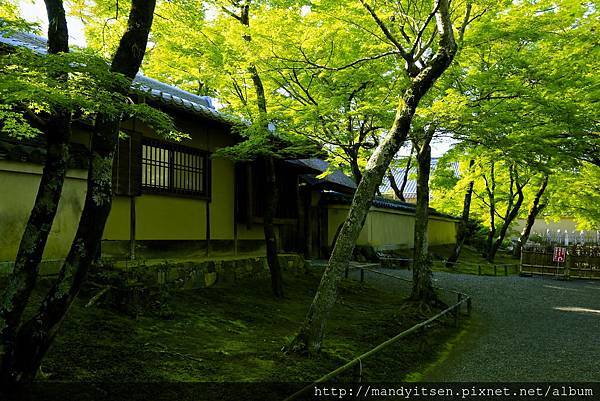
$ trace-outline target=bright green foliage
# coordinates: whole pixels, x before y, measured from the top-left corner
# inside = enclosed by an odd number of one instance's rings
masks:
[[[28,22],[21,17],[20,13],[19,2],[15,0],[3,0],[0,4],[0,33],[7,33],[17,31],[38,32],[39,28],[37,24]]]
[[[124,77],[111,72],[106,61],[92,50],[75,50],[65,54],[51,54],[41,55],[25,48],[12,49],[0,58],[0,132],[15,137],[28,137],[39,135],[43,130],[44,120],[55,113],[57,109],[69,110],[74,114],[74,118],[85,123],[91,123],[96,113],[121,114],[126,118],[134,117],[147,123],[162,135],[175,138],[179,135],[176,131],[169,116],[145,104],[135,104],[120,93],[129,91],[129,81]]]
[[[455,177],[451,169],[442,165],[436,170],[432,183],[433,195],[432,204],[434,208],[449,214],[459,216],[462,211],[464,194],[469,181],[474,180],[473,199],[471,206],[471,218],[481,221],[488,229],[490,225],[489,221],[490,201],[486,190],[485,179],[489,181],[491,187],[491,166],[494,161],[494,174],[496,185],[494,193],[496,214],[495,212],[496,225],[500,225],[505,211],[510,191],[507,162],[493,160],[482,155],[477,159],[473,169],[469,171],[469,160],[463,160],[459,163],[460,177]],[[521,164],[517,168],[522,182],[532,178],[532,172],[525,166]],[[526,213],[526,208],[522,207],[521,211]]]
[[[514,158],[527,159],[533,154],[548,154],[553,157],[584,159],[588,157],[589,146],[595,141],[597,150],[599,111],[595,101],[600,97],[600,88],[597,83],[597,68],[600,56],[594,33],[599,30],[597,12],[591,5],[575,1],[563,1],[558,4],[551,1],[524,2],[509,4],[502,12],[484,14],[482,21],[466,33],[464,48],[453,71],[455,80],[451,93],[451,107],[454,122],[448,128],[464,139],[512,154]]]
[[[401,89],[406,83],[403,61],[359,2],[325,0],[309,3],[300,0],[250,2],[249,28],[230,14],[239,12],[242,3],[175,0],[159,2],[144,70],[145,74],[198,94],[216,97],[223,111],[241,117],[247,122],[236,129],[249,140],[224,152],[227,156],[246,160],[284,148],[286,156],[306,154],[306,143],[294,139],[306,138],[323,146],[337,166],[362,165],[391,122]],[[453,137],[461,142],[447,158],[461,160],[461,176],[459,180],[449,171],[438,167],[433,178],[434,206],[456,215],[460,214],[465,185],[472,177],[482,177],[478,172],[466,172],[471,156],[482,166],[492,160],[498,161],[499,208],[502,209],[503,168],[514,161],[532,180],[525,190],[524,213],[543,172],[551,172],[546,215],[572,214],[590,227],[598,222],[593,206],[593,186],[585,183],[597,177],[599,146],[598,132],[600,88],[597,83],[600,49],[597,45],[598,11],[593,5],[572,0],[514,1],[492,0],[453,4],[453,19],[460,50],[451,67],[422,101],[414,119],[415,133],[434,123],[437,135]],[[70,13],[85,19],[88,44],[100,54],[110,54],[124,29],[129,1],[71,1]],[[73,72],[75,78],[62,93],[44,76],[42,87],[34,88],[36,104],[27,104],[27,108],[46,110],[54,103],[76,106],[82,116],[120,102],[110,101],[111,93],[91,98],[89,94],[97,94],[103,78],[91,79],[91,72]],[[409,49],[419,29],[417,21],[426,19],[432,2],[426,1],[407,11],[407,3],[378,3],[376,9],[382,21],[390,21],[391,33]],[[261,116],[257,109],[256,95],[248,68],[255,66],[265,87],[268,114]],[[6,107],[0,109],[5,131],[16,133],[23,124],[23,113],[9,115]],[[128,106],[127,113],[137,113],[149,121],[158,117],[152,109]],[[576,190],[553,196],[561,181],[566,179]],[[474,209],[484,218],[484,205],[475,196]],[[464,31],[466,5],[472,6]],[[276,131],[265,133],[263,127],[270,124]],[[433,29],[430,23],[423,35],[426,39]],[[24,103],[25,98],[8,100],[1,102]],[[100,66],[85,63],[89,71]],[[475,189],[481,194],[480,178]],[[29,136],[36,131],[21,130]]]
[[[447,86],[443,98],[432,102],[432,106],[420,112],[419,117],[439,123],[440,134],[451,135],[462,142],[448,159],[459,160],[466,167],[470,158],[477,160],[477,165],[493,160],[503,163],[513,160],[528,170],[532,180],[525,189],[526,199],[519,215],[524,217],[543,173],[550,173],[550,179],[547,191],[548,207],[542,212],[545,217],[574,216],[583,227],[598,227],[600,220],[592,202],[597,199],[594,184],[600,159],[599,112],[597,101],[600,96],[597,67],[600,63],[600,50],[597,45],[598,10],[590,4],[573,1],[552,2],[548,1],[506,3],[500,11],[487,12],[465,33],[464,44],[449,75],[444,80]],[[460,213],[465,186],[472,178],[463,167],[461,178],[457,182],[440,169],[433,181],[435,191],[434,206],[454,214]],[[487,221],[480,196],[474,198],[474,216]],[[475,171],[475,194],[484,194],[480,175]],[[503,185],[503,178],[497,181]]]
[[[600,226],[600,167],[587,163],[583,163],[581,167],[555,175],[550,183],[549,196],[549,206],[545,211],[545,217],[551,220],[566,216],[572,216],[578,224],[578,229],[595,230]]]
[[[525,200],[519,212],[519,218],[526,219],[531,204],[542,180],[543,174],[549,174],[549,181],[541,202],[546,204],[538,218],[557,220],[564,217],[571,217],[575,219],[579,229],[596,229],[600,224],[600,216],[598,206],[600,202],[600,168],[588,162],[583,162],[577,167],[563,167],[560,162],[528,163],[528,161],[520,161],[518,167],[522,179],[530,179],[524,189]],[[506,162],[500,155],[494,159],[481,154],[470,153],[458,156],[456,150],[447,154],[439,163],[432,178],[432,206],[446,213],[459,216],[462,211],[464,194],[469,181],[474,180],[473,200],[471,206],[471,218],[481,221],[485,227],[489,227],[489,200],[487,196],[483,174],[489,177],[491,161],[495,160],[496,186],[496,223],[501,224],[503,219],[499,216],[505,211],[508,192]],[[457,178],[447,163],[458,160],[460,174]],[[474,170],[469,171],[468,167],[470,158],[476,159]]]
[[[333,2],[322,2],[303,12],[287,13],[283,10],[276,14],[278,31],[270,33],[265,30],[264,35],[271,35],[271,57],[268,62],[269,79],[278,87],[278,103],[283,121],[287,130],[303,135],[325,146],[336,165],[350,165],[357,163],[362,166],[378,142],[380,134],[391,125],[401,88],[406,82],[394,53],[387,44],[366,34],[362,25],[358,23],[369,25],[364,9]],[[358,22],[353,24],[347,22],[353,20]]]

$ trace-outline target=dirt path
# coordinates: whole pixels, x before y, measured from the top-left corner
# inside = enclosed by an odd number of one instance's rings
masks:
[[[600,281],[561,281],[550,278],[530,277],[488,277],[442,273],[435,273],[435,279],[438,286],[461,291],[472,295],[474,308],[472,329],[441,363],[426,374],[425,381],[600,381]],[[367,281],[393,287],[395,281],[370,274]],[[393,274],[405,277],[410,275],[408,271],[388,270]]]

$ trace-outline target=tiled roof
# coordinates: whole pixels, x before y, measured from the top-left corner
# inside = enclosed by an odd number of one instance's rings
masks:
[[[232,116],[219,112],[214,106],[210,97],[206,96],[199,96],[145,76],[139,72],[135,78],[132,86],[133,90],[141,92],[162,105],[194,114],[212,120],[230,124],[234,124],[242,121]],[[13,47],[24,47],[41,54],[47,54],[47,39],[40,36],[28,33],[20,32],[12,32],[9,34],[0,34],[0,42]]]
[[[407,182],[403,192],[405,199],[409,199],[416,198],[417,187],[417,183],[415,179],[411,179],[411,176],[416,175],[417,169],[413,162],[413,166],[410,168]],[[401,186],[405,172],[405,168],[393,168],[392,173],[399,188]],[[380,191],[382,194],[389,193],[393,193],[393,190],[386,174],[380,187]],[[438,164],[439,158],[432,158],[431,163],[431,172],[433,173]],[[450,165],[454,170],[455,175],[459,177],[459,169],[458,162],[454,162]]]
[[[25,138],[16,139],[8,137],[0,137],[0,160],[5,160],[23,162],[27,162],[37,164],[44,164],[47,154],[45,138],[41,136],[33,139]],[[68,158],[68,168],[85,169],[88,163],[89,152],[86,146],[78,143],[71,143]]]
[[[311,158],[305,159],[288,160],[288,163],[315,171],[318,174],[305,175],[310,184],[316,184],[320,182],[326,182],[338,185],[352,191],[356,189],[356,183],[349,177],[339,170],[336,169],[331,171],[327,176],[321,179],[316,178],[316,176],[328,170],[330,165],[327,161],[316,158]]]
[[[409,203],[390,199],[382,197],[375,197],[371,205],[378,208],[398,210],[414,214],[416,210],[416,205]],[[322,204],[342,204],[349,205],[352,201],[352,195],[329,191],[324,191],[321,200]],[[438,216],[454,220],[458,220],[456,217],[438,212],[435,209],[429,208],[429,214],[433,216]]]

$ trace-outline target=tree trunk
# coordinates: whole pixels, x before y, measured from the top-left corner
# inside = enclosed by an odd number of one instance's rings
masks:
[[[484,174],[483,176],[485,183],[486,191],[488,195],[489,203],[488,207],[489,209],[489,218],[490,228],[489,228],[485,245],[485,249],[483,255],[486,258],[488,258],[490,253],[493,246],[493,240],[495,236],[496,231],[495,218],[496,213],[495,196],[495,189],[496,185],[495,178],[495,165],[492,160],[490,171],[490,176],[489,181]]]
[[[391,129],[381,141],[369,159],[361,181],[356,190],[347,218],[343,224],[316,294],[310,306],[302,326],[289,347],[291,351],[299,353],[314,353],[320,350],[327,318],[336,300],[339,283],[352,255],[355,244],[362,228],[377,189],[394,156],[405,141],[409,131],[414,114],[419,102],[436,80],[449,66],[456,52],[455,44],[450,20],[447,0],[439,0],[436,4],[436,18],[440,36],[440,46],[428,65],[412,78],[409,86],[404,93],[400,103]]]
[[[44,356],[52,343],[69,307],[80,290],[89,268],[95,258],[112,202],[112,164],[116,141],[118,137],[118,117],[109,119],[99,116],[92,139],[92,150],[90,166],[88,173],[87,193],[81,218],[71,249],[60,271],[57,281],[46,296],[35,316],[24,324],[18,332],[12,358],[6,358],[3,368],[3,382],[13,385],[29,384],[34,378]]]
[[[391,171],[388,172],[388,179],[393,190],[396,196],[400,201],[405,202],[406,200],[404,196],[404,190],[407,184],[410,168],[411,168],[412,160],[413,149],[411,149],[411,153],[407,160],[406,166],[404,170],[401,184],[399,188]]]
[[[399,199],[404,202],[406,201],[405,197],[404,196],[404,191],[408,182],[408,180],[412,163],[412,157],[413,151],[411,148],[411,154],[410,154],[406,164],[405,169],[400,187],[399,186],[399,191],[402,195]]]
[[[546,173],[542,180],[542,182],[535,196],[527,217],[526,223],[522,231],[519,239],[515,247],[514,252],[514,256],[520,256],[522,247],[526,244],[528,240],[533,226],[537,217],[542,210],[546,207],[546,203],[541,203],[541,199],[547,187],[549,177]]]
[[[0,379],[4,388],[12,388],[28,384],[34,379],[43,358],[51,345],[70,306],[80,290],[88,271],[98,252],[104,229],[112,205],[112,168],[115,150],[119,132],[120,115],[98,115],[92,136],[86,195],[84,206],[75,237],[68,255],[61,269],[57,280],[43,301],[35,316],[24,324],[18,332],[14,346],[5,355]],[[152,21],[155,4],[154,0],[133,0],[128,21],[128,28],[121,40],[110,69],[133,79],[140,67],[145,51]]]
[[[503,223],[501,227],[497,238],[491,248],[487,258],[489,262],[493,262],[496,255],[502,243],[511,224],[517,216],[524,199],[523,191],[522,191],[524,184],[522,187],[518,181],[518,177],[515,169],[515,180],[517,192],[516,193],[517,200],[513,203],[514,196],[511,192],[511,197],[506,212]],[[511,179],[511,189],[512,187],[512,177]]]
[[[19,245],[12,273],[8,276],[8,282],[2,296],[0,307],[0,335],[2,346],[2,359],[11,359],[10,353],[14,348],[14,342],[24,311],[36,282],[42,257],[58,207],[66,174],[69,152],[69,143],[71,135],[71,112],[64,109],[58,109],[51,117],[44,129],[46,140],[46,157],[40,182],[34,204]],[[61,0],[46,0],[46,7],[49,21],[48,36],[48,53],[53,54],[69,52],[67,24],[63,5]],[[65,73],[56,78],[65,81],[69,78]]]
[[[396,198],[397,198],[402,201],[405,201],[403,195],[398,186],[392,171],[392,169],[388,170],[387,176],[388,180]]]
[[[273,295],[278,298],[283,298],[283,285],[281,268],[278,257],[277,241],[275,233],[275,228],[273,220],[278,206],[277,181],[277,176],[274,164],[274,159],[272,155],[265,156],[265,192],[263,195],[265,209],[263,222],[268,265],[271,277]],[[267,115],[267,107],[266,98],[262,80],[255,66],[249,67],[257,97],[257,105],[260,117],[258,123],[262,125],[265,133],[269,136],[268,122],[266,121]]]
[[[358,156],[357,154],[352,157],[351,162],[351,170],[356,184],[358,185],[362,179],[362,173],[359,166],[358,160]]]
[[[417,153],[418,172],[417,179],[417,197],[415,215],[414,242],[413,265],[413,284],[411,296],[411,300],[429,304],[435,304],[439,302],[434,290],[432,282],[432,259],[429,253],[428,242],[429,202],[429,181],[431,166],[431,156],[430,137],[425,139],[423,145],[418,148]]]
[[[281,268],[278,257],[277,242],[273,220],[278,205],[277,182],[277,176],[274,164],[274,157],[271,155],[265,157],[265,187],[264,200],[265,210],[263,218],[264,231],[267,256],[267,261],[271,277],[272,289],[273,295],[278,298],[283,298],[283,285]],[[252,79],[256,95],[257,107],[259,115],[259,121],[254,122],[262,126],[265,135],[270,136],[267,118],[267,102],[263,83],[259,73],[255,65],[251,65],[248,69]],[[246,27],[250,27],[250,8],[249,4],[243,4],[240,8],[239,22]],[[249,42],[253,39],[249,34],[244,34],[243,39]]]
[[[466,239],[468,222],[470,213],[470,208],[474,184],[473,179],[467,184],[467,188],[464,199],[462,215],[457,234],[456,242],[451,255],[447,260],[446,265],[447,268],[454,268],[456,263],[459,259],[462,247]],[[471,160],[469,164],[469,171],[474,167],[474,160]]]
[[[278,201],[278,192],[276,182],[276,171],[273,157],[269,156],[264,158],[265,168],[266,187],[263,196],[265,208],[264,211],[264,232],[266,244],[266,248],[267,260],[271,277],[271,283],[273,295],[278,298],[283,298],[284,294],[283,289],[283,282],[281,269],[278,257],[278,251],[277,240],[274,228],[273,220],[276,212]]]

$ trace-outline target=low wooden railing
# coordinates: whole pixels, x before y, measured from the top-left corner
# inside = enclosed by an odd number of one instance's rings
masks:
[[[519,271],[519,263],[509,264],[483,264],[460,262],[450,262],[443,260],[434,260],[432,264],[445,267],[449,264],[460,266],[468,266],[477,267],[477,275],[492,275],[496,276],[503,273],[503,275],[508,276],[510,272],[517,274]],[[410,271],[413,259],[403,258],[396,258],[380,257],[381,262],[381,267],[385,267],[391,265],[395,267],[407,267]],[[489,272],[489,274],[485,273]]]
[[[458,326],[462,305],[466,305],[467,313],[470,315],[472,308],[472,300],[470,296],[461,292],[452,290],[435,287],[436,288],[456,294],[457,298],[457,302],[430,318],[407,329],[348,362],[338,368],[316,380],[285,399],[284,401],[291,401],[296,399],[310,390],[317,384],[326,382],[338,376],[353,367],[360,366],[358,374],[360,382],[362,374],[363,361],[368,358],[376,354],[387,347],[408,336],[417,332],[422,332],[428,328],[434,322],[451,313],[454,313],[455,325]],[[362,283],[365,278],[364,272],[366,271],[404,281],[412,282],[412,280],[407,279],[356,264],[346,269],[346,278],[349,270],[360,270],[360,277]]]
[[[448,264],[454,264],[458,266],[468,266],[477,267],[478,275],[491,275],[492,270],[495,277],[501,272],[504,276],[508,276],[511,271],[516,274],[519,273],[519,263],[503,264],[480,264],[474,263],[456,262],[456,263],[444,261],[434,261],[434,264],[438,263],[444,266]],[[486,274],[486,270],[490,272],[490,274]]]
[[[600,247],[596,245],[587,245],[575,244],[568,246],[564,245],[546,244],[532,244],[522,248],[521,259],[521,265],[520,274],[527,275],[554,276],[568,280],[573,278],[590,279],[600,279]],[[561,262],[554,261],[554,251],[555,247],[562,248],[566,250],[564,258]]]

